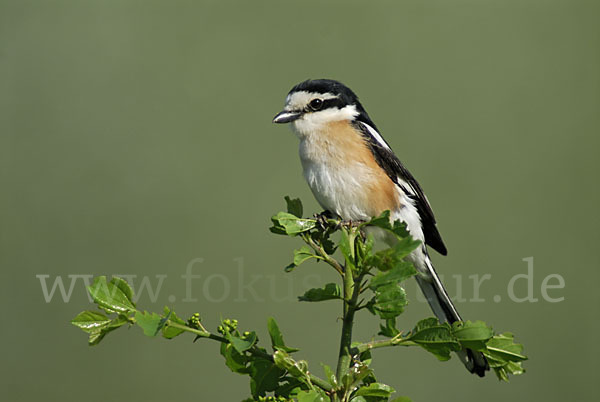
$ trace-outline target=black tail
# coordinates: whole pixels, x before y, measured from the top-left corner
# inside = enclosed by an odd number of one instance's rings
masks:
[[[417,275],[416,279],[432,310],[440,322],[447,322],[451,324],[456,321],[462,321],[460,316],[447,293],[436,272],[428,256],[425,253],[425,258],[426,268],[428,272],[427,278]],[[485,357],[481,352],[477,352],[470,349],[465,349],[457,353],[460,359],[469,371],[481,377],[485,376],[485,372],[489,370],[489,365]]]

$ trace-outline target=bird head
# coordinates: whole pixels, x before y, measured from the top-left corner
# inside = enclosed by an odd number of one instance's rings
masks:
[[[356,94],[348,87],[338,81],[327,79],[316,79],[302,82],[294,86],[287,95],[283,110],[274,117],[273,123],[292,123],[292,127],[299,136],[307,135],[320,129],[325,125],[339,120],[354,120],[361,117],[370,121]]]

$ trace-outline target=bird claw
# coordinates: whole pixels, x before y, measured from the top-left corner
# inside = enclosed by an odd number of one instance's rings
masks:
[[[338,215],[327,210],[320,213],[315,213],[313,216],[316,220],[319,227],[324,231],[328,229],[333,229],[332,231],[334,232],[344,227],[350,228],[354,226],[363,222],[364,221],[358,220],[344,220]],[[330,220],[336,220],[336,223],[333,227],[329,221]]]
[[[330,226],[329,221],[329,219],[340,219],[337,215],[327,210],[326,210],[322,212],[314,215],[315,220],[316,218],[317,224],[323,231],[327,230]]]

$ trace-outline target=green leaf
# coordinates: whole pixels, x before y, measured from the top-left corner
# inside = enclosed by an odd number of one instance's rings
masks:
[[[356,243],[358,245],[357,250],[359,261],[369,261],[373,256],[374,237],[372,233],[367,233],[366,241],[359,237]],[[364,268],[368,268],[368,264],[364,264]]]
[[[249,358],[245,355],[240,353],[230,344],[226,343],[222,343],[220,349],[220,353],[225,359],[225,363],[228,368],[233,372],[241,374],[249,374],[250,372],[248,366]]]
[[[358,361],[353,364],[348,372],[344,374],[341,380],[344,389],[349,390],[366,378],[373,375],[373,371],[365,364],[362,362]]]
[[[304,246],[294,251],[294,264],[297,266],[301,264],[307,260],[311,258],[315,258],[317,256],[313,253],[311,248],[307,246]]]
[[[280,383],[278,387],[275,391],[275,395],[282,396],[286,398],[290,399],[294,396],[299,392],[300,392],[302,387],[306,387],[304,383],[292,377],[286,376],[280,379]]]
[[[186,331],[182,330],[184,329],[177,328],[170,326],[167,321],[165,326],[162,327],[162,336],[167,339],[172,339]],[[182,325],[186,325],[186,322],[184,320],[177,316],[175,312],[171,310],[165,305],[164,310],[165,317],[169,317],[168,320]]]
[[[271,220],[273,224],[273,226],[269,228],[270,232],[281,235],[287,235],[285,228],[277,223],[277,222],[273,220],[273,217]]]
[[[302,218],[303,212],[303,208],[301,200],[299,198],[293,199],[292,200],[289,196],[285,196],[284,198],[286,202],[287,206],[287,212],[299,218]]]
[[[130,312],[135,310],[135,307],[132,302],[124,292],[114,282],[107,283],[105,276],[95,277],[93,284],[88,287],[88,290],[94,302],[103,308],[111,312],[124,313]]]
[[[323,231],[325,232],[319,231],[314,231],[310,233],[311,238],[316,242],[314,243],[320,244],[328,255],[333,255],[337,249],[335,243],[330,240],[330,230]]]
[[[516,375],[523,374],[525,371],[522,366],[522,362],[528,358],[522,354],[523,345],[513,343],[513,334],[507,332],[493,337],[486,343],[486,347],[482,352],[485,356],[490,366],[495,372],[497,376],[500,380],[508,382],[509,378],[509,374]]]
[[[378,315],[383,319],[391,319],[396,317],[401,314],[408,303],[405,290],[398,285],[393,283],[391,284],[383,285],[378,287],[375,292],[375,295],[368,305],[368,309],[373,313]]]
[[[131,303],[134,307],[136,305],[133,301],[134,294],[133,290],[127,281],[119,277],[112,277],[110,283],[114,285],[119,288]]]
[[[289,353],[297,352],[300,349],[287,347],[284,342],[282,334],[275,319],[271,317],[269,317],[267,325],[268,331],[271,339],[272,345],[274,351],[279,349]]]
[[[392,229],[390,217],[390,212],[391,211],[387,210],[381,213],[378,217],[373,217],[371,220],[364,223],[360,225],[360,227],[369,226],[373,226],[388,230]]]
[[[400,239],[393,247],[396,254],[396,258],[404,258],[412,253],[416,249],[421,245],[421,241],[414,239],[409,235]]]
[[[332,369],[328,365],[321,363],[321,365],[323,368],[326,377],[328,381],[332,386],[332,387],[337,388],[338,385],[336,376]]]
[[[104,326],[95,328],[91,332],[90,330],[88,341],[89,346],[94,346],[98,344],[108,333],[120,327],[128,322],[127,317],[123,315],[119,315]]]
[[[520,375],[524,373],[526,371],[525,370],[522,366],[522,362],[517,362],[511,361],[506,364],[503,368],[504,371],[508,374],[516,375]]]
[[[153,337],[157,335],[159,331],[163,328],[165,324],[165,320],[161,316],[156,313],[152,313],[136,311],[135,316],[136,324],[141,328],[146,336]]]
[[[91,332],[90,332],[89,336],[88,341],[89,346],[94,346],[100,343],[100,342],[105,336],[106,334],[107,333],[101,330],[96,330]]]
[[[284,350],[278,350],[273,354],[273,358],[275,365],[283,370],[287,370],[290,375],[308,385],[312,388],[313,387],[310,381],[308,373],[308,365],[304,360],[296,361],[288,355]]]
[[[268,360],[260,358],[252,360],[249,367],[251,379],[251,392],[254,397],[263,396],[268,392],[274,391],[279,385],[279,380],[284,373],[284,371]]]
[[[486,346],[486,342],[494,336],[492,329],[488,327],[484,322],[480,321],[471,322],[470,320],[465,322],[454,322],[452,325],[452,334],[460,343],[463,347],[478,351],[484,349]]]
[[[247,336],[243,337],[243,338],[227,332],[225,336],[227,339],[238,352],[241,353],[251,348],[255,344],[257,340],[257,334],[253,331]]]
[[[403,312],[405,307],[408,303],[405,290],[400,285],[401,282],[416,274],[416,270],[411,263],[396,258],[394,253],[387,253],[386,250],[375,255],[371,262],[378,261],[376,265],[381,269],[384,265],[389,264],[385,271],[377,273],[369,282],[369,287],[375,294],[373,298],[365,305],[372,314],[376,314],[386,321],[385,325],[380,325],[380,334],[391,337],[395,336],[398,332],[395,328],[395,318]],[[388,262],[384,263],[382,259],[386,259],[390,258]]]
[[[417,324],[406,339],[407,339],[417,344],[436,356],[440,361],[445,361],[450,359],[450,353],[461,349],[460,345],[451,332],[451,327],[446,323],[440,323],[437,318],[429,318],[419,321]]]
[[[370,350],[366,350],[366,351],[361,353],[359,357],[359,359],[363,365],[369,366],[371,364],[372,360],[371,352]],[[352,347],[354,347],[360,345],[360,342],[356,342],[358,343],[352,345]]]
[[[313,253],[311,248],[307,246],[304,246],[294,251],[294,258],[293,263],[289,264],[285,269],[286,272],[291,272],[295,268],[300,265],[304,262],[312,258],[317,258],[317,259],[321,258]]]
[[[396,328],[396,319],[395,317],[393,318],[389,318],[385,320],[385,325],[381,324],[380,325],[380,330],[378,334],[384,336],[392,338],[393,337],[399,334],[399,332]]]
[[[390,216],[390,211],[384,211],[380,216],[372,218],[371,220],[360,225],[360,228],[367,226],[375,226],[381,228],[394,234],[399,240],[408,239],[402,247],[413,247],[410,245],[416,242],[416,245],[420,244],[420,241],[412,239],[410,233],[408,232],[406,223],[399,220],[395,220],[392,224]]]
[[[384,272],[380,272],[371,279],[369,284],[369,288],[375,290],[380,287],[391,284],[397,284],[417,274],[417,272],[414,267],[410,262],[402,261],[397,261],[390,269]]]
[[[108,325],[111,321],[111,319],[104,315],[104,314],[92,311],[83,311],[76,316],[71,322],[74,325],[80,328],[84,331],[89,332],[93,332],[99,329]]]
[[[509,373],[513,375],[520,375],[524,373],[525,369],[522,367],[521,362],[515,362],[511,361],[505,366],[505,370]]]
[[[355,396],[361,396],[382,397],[389,398],[395,391],[393,388],[387,385],[379,383],[372,383],[367,386],[359,388],[357,392],[356,390]]]
[[[398,266],[406,273],[403,280],[417,273],[410,273],[415,270],[410,270],[409,265],[413,265],[403,259],[412,252],[420,243],[412,241],[407,245],[407,241],[403,239],[395,244],[394,246],[377,252],[366,260],[367,265],[376,267],[381,271],[388,271]]]
[[[520,362],[510,362],[504,362],[501,366],[489,364],[492,369],[493,369],[499,380],[509,382],[509,374],[516,375],[522,375],[525,371]]]
[[[335,299],[342,299],[340,287],[334,283],[328,283],[322,288],[313,288],[307,291],[302,296],[298,296],[300,301],[316,302]]]
[[[408,230],[407,225],[406,223],[399,220],[397,220],[393,222],[392,227],[392,232],[397,236],[400,238],[404,238],[411,237],[411,236]]]
[[[523,345],[514,343],[514,334],[506,332],[507,333],[496,335],[489,340],[486,344],[486,350],[484,353],[496,360],[517,362],[527,360],[526,356],[522,355]]]
[[[279,234],[286,234],[292,236],[311,230],[316,226],[316,219],[308,219],[300,218],[290,213],[280,212],[271,218],[274,226],[271,229],[272,232]]]
[[[328,402],[330,399],[322,391],[318,389],[306,391],[300,391],[297,396],[297,402]]]

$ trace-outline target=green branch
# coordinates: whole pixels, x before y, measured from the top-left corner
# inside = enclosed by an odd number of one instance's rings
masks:
[[[417,345],[416,343],[407,339],[402,339],[400,334],[390,339],[384,340],[375,340],[368,342],[362,343],[352,348],[351,351],[354,354],[360,354],[368,351],[374,349],[396,346],[413,346]]]
[[[224,337],[211,333],[210,332],[192,328],[186,325],[181,324],[168,320],[165,326],[174,328],[194,334],[200,337],[217,341],[226,344],[230,343],[230,341]],[[326,381],[310,373],[308,373],[311,382],[323,390],[328,392],[332,390],[332,386]],[[255,346],[254,346],[246,351],[255,356],[274,362],[274,358],[272,354],[267,353]]]
[[[352,278],[352,272],[347,266],[344,275],[344,288],[343,311],[342,328],[336,375],[337,379],[341,382],[342,378],[347,372],[350,366],[351,360],[351,356],[350,349],[352,341],[352,333],[353,329],[356,300],[354,289],[354,282]]]
[[[198,337],[218,342],[227,367],[233,372],[249,376],[252,398],[245,401],[310,402],[388,401],[395,391],[390,387],[377,381],[369,365],[372,359],[370,350],[399,346],[419,346],[442,361],[449,360],[453,353],[467,348],[482,353],[500,380],[508,381],[509,374],[518,375],[524,372],[521,363],[528,358],[522,354],[522,345],[515,343],[511,333],[497,334],[482,321],[470,322],[441,323],[435,318],[423,319],[410,331],[396,329],[397,319],[403,312],[408,303],[402,283],[418,273],[406,259],[421,243],[411,238],[405,224],[399,221],[391,222],[389,210],[366,222],[345,222],[333,219],[304,218],[300,200],[287,198],[288,210],[272,217],[272,232],[295,238],[299,237],[307,244],[294,252],[293,261],[284,270],[289,272],[308,260],[326,261],[340,275],[341,283],[330,283],[308,290],[298,299],[302,302],[321,302],[339,299],[342,303],[342,324],[337,365],[335,372],[328,365],[323,365],[326,380],[316,376],[308,370],[308,362],[290,357],[298,349],[287,346],[275,319],[269,317],[267,326],[272,348],[271,353],[259,345],[258,335],[253,331],[240,331],[236,319],[223,319],[214,334],[202,325],[199,313],[195,313],[186,322],[167,307],[162,314],[138,310],[134,301],[133,290],[124,279],[113,277],[109,282],[105,276],[96,277],[88,290],[98,310],[81,312],[70,322],[89,334],[88,345],[97,345],[109,333],[123,326],[138,325],[147,336],[154,337],[160,334],[169,340],[187,332]],[[385,338],[352,345],[353,328],[358,311],[363,309],[380,318],[379,333]],[[368,235],[367,227],[375,227],[398,239],[394,246],[374,252],[374,238]],[[336,245],[330,239],[330,235],[338,230],[342,236]],[[337,251],[345,259],[343,264],[333,257]]]
[[[316,251],[319,257],[326,262],[336,270],[340,275],[344,276],[344,270],[340,263],[335,259],[330,256],[324,249],[321,245],[317,244],[309,235],[303,235],[303,239],[312,249]]]

